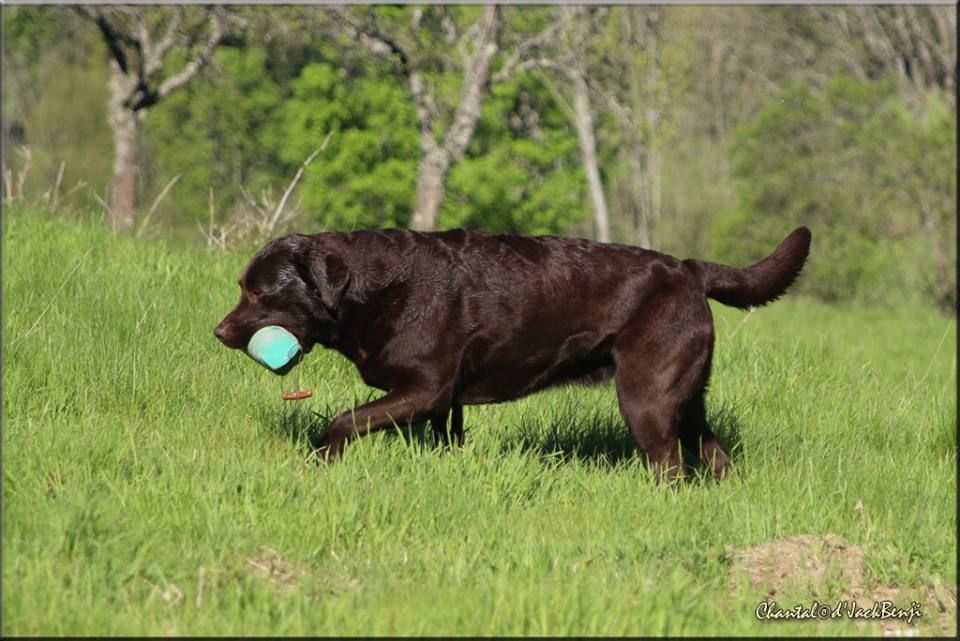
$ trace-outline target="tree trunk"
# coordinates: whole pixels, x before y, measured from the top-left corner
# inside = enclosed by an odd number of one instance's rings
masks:
[[[650,65],[646,75],[646,91],[647,97],[646,122],[648,134],[645,163],[646,189],[649,199],[648,210],[647,223],[648,244],[653,242],[653,235],[661,214],[662,193],[659,131],[661,92],[659,87],[660,79],[660,53],[658,49],[658,24],[660,13],[659,8],[649,7],[645,13],[644,49]]]
[[[638,140],[634,140],[629,158],[631,170],[631,184],[633,199],[634,221],[634,244],[644,248],[651,248],[651,237],[649,203],[646,175],[644,171],[644,162],[645,150],[643,144]]]
[[[660,83],[660,55],[658,49],[657,25],[659,20],[659,10],[655,8],[631,8],[628,17],[631,31],[644,56],[643,65],[639,64],[635,56],[628,57],[627,90],[634,114],[641,117],[636,125],[630,117],[625,123],[630,149],[629,154],[634,203],[633,230],[633,243],[648,249],[653,245],[655,231],[661,214],[662,196],[660,141],[658,137],[663,98]]]
[[[662,201],[661,159],[656,140],[654,138],[657,132],[657,118],[649,121],[651,132],[651,139],[646,159],[647,190],[649,194],[649,202],[647,222],[648,230],[648,243],[654,243],[654,233],[661,217]]]
[[[409,228],[416,231],[435,231],[445,192],[445,180],[451,164],[448,155],[440,148],[436,148],[433,152],[423,155],[419,164],[416,186],[416,195],[415,210]]]
[[[610,228],[608,211],[599,172],[594,134],[594,125],[587,84],[582,71],[573,71],[570,75],[574,91],[574,118],[580,144],[581,153],[594,212],[595,237],[599,242],[610,242]]]
[[[111,225],[115,231],[131,231],[134,227],[141,180],[142,146],[142,129],[147,109],[192,79],[209,61],[215,48],[227,35],[224,8],[220,7],[202,9],[209,22],[209,34],[199,51],[191,52],[200,41],[195,30],[188,34],[182,29],[185,15],[182,6],[172,10],[129,7],[97,7],[90,5],[76,5],[74,9],[97,26],[110,53],[108,119],[112,131],[114,147],[113,175],[107,194]],[[163,74],[163,59],[171,49],[185,39],[187,43],[182,47],[188,59],[179,71],[172,73],[168,67]],[[148,25],[163,13],[165,18],[162,33],[152,32]]]
[[[120,69],[115,61],[111,61],[109,112],[108,116],[113,135],[114,153],[113,174],[108,196],[111,224],[115,231],[131,231],[134,227],[140,176],[142,115],[131,110],[123,103],[130,94],[129,87],[130,80]]]
[[[450,168],[462,158],[472,137],[481,114],[486,89],[490,76],[490,65],[498,49],[497,41],[498,21],[496,5],[486,5],[480,19],[475,51],[464,62],[464,77],[461,97],[452,123],[441,144],[437,145],[433,125],[435,108],[425,90],[418,70],[412,70],[409,74],[409,84],[417,110],[421,133],[421,149],[423,153],[418,170],[415,209],[409,228],[418,231],[432,231],[436,229],[445,192],[445,181]]]

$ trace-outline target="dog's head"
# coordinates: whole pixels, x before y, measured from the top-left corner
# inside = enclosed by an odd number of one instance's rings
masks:
[[[296,234],[283,237],[270,242],[254,256],[239,281],[241,291],[240,300],[232,311],[227,314],[214,330],[215,336],[229,348],[244,349],[254,333],[263,327],[274,325],[283,327],[295,335],[306,353],[336,326],[340,312],[340,306],[349,283],[350,276],[348,268],[339,255],[328,250],[317,237]]]

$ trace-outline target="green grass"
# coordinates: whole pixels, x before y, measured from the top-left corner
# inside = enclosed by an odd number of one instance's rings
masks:
[[[560,389],[504,405],[466,408],[467,446],[461,453],[433,449],[428,432],[386,433],[358,441],[332,466],[313,462],[303,434],[329,417],[375,395],[344,358],[317,348],[302,365],[302,383],[316,393],[295,413],[279,399],[281,380],[215,341],[211,330],[239,295],[235,282],[249,252],[220,253],[110,236],[96,225],[17,208],[5,214],[3,255],[3,635],[230,635],[469,634],[473,635],[860,634],[852,624],[758,623],[753,613],[763,593],[730,587],[731,551],[798,534],[836,534],[865,550],[867,580],[921,594],[928,586],[956,586],[956,333],[953,321],[919,308],[881,311],[833,308],[793,296],[748,315],[716,305],[717,345],[708,409],[718,431],[735,452],[737,476],[724,482],[698,481],[673,490],[657,484],[631,446],[611,387]],[[806,602],[822,596],[798,587],[776,596],[780,603]]]

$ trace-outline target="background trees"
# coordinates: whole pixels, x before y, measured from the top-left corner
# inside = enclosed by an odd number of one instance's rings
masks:
[[[495,231],[572,234],[639,244],[674,253],[741,262],[763,255],[794,223],[814,226],[816,245],[804,288],[829,300],[916,300],[955,310],[956,218],[956,13],[946,6],[836,7],[467,7],[423,6],[232,8],[230,15],[198,7],[86,9],[84,14],[61,7],[3,7],[3,180],[5,201],[18,198],[18,175],[27,195],[108,211],[118,228],[131,228],[146,199],[180,177],[156,208],[149,232],[196,238],[196,223],[221,224],[280,194],[305,159],[331,134],[328,146],[305,170],[291,205],[301,228],[345,229],[365,226],[471,227]]]
[[[491,63],[498,50],[499,15],[497,5],[487,5],[480,8],[457,8],[435,5],[424,8],[417,7],[373,10],[362,10],[339,7],[330,8],[340,27],[373,54],[396,63],[399,72],[406,82],[415,110],[421,154],[417,172],[415,205],[409,227],[418,230],[435,230],[444,196],[446,179],[451,167],[461,159],[475,131],[490,78]],[[438,74],[449,85],[455,69],[461,76],[456,97],[437,95]],[[481,14],[471,23],[466,15],[475,12]]]
[[[211,58],[214,49],[228,35],[225,13],[222,7],[195,9],[181,6],[168,7],[98,6],[77,5],[76,10],[96,26],[109,52],[109,86],[108,119],[113,135],[113,174],[109,189],[111,223],[117,229],[132,229],[139,198],[142,136],[142,126],[149,109],[192,80]],[[184,60],[175,66],[169,59],[178,55]]]

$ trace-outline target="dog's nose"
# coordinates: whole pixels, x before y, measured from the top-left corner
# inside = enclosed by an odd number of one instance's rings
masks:
[[[214,332],[214,336],[222,342],[226,343],[226,331],[223,325],[224,324],[220,324],[215,327]]]

